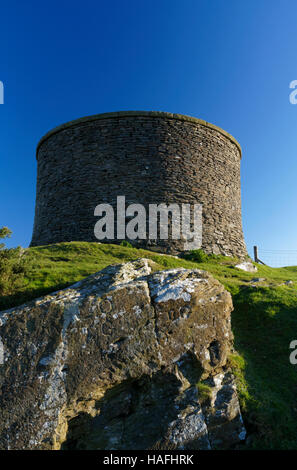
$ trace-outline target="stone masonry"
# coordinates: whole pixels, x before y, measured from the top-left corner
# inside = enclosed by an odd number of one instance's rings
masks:
[[[139,203],[148,209],[149,204],[198,203],[203,205],[202,248],[205,252],[243,257],[247,254],[242,231],[240,172],[241,150],[236,140],[225,131],[204,121],[191,117],[162,112],[126,111],[96,115],[72,121],[53,129],[41,139],[37,149],[38,170],[35,220],[31,246],[42,245],[68,241],[96,241],[94,227],[98,217],[94,217],[94,209],[98,204],[107,203],[116,208],[117,196],[125,196],[126,204]],[[133,240],[132,244],[150,249],[171,253],[183,251],[183,240],[168,240]],[[104,240],[110,243],[120,243],[122,240]]]

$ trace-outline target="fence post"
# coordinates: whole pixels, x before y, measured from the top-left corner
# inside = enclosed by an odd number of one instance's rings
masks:
[[[254,261],[257,262],[258,262],[258,247],[256,246],[252,247],[254,248]]]

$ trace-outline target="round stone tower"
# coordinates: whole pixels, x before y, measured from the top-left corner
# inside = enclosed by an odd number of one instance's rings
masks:
[[[247,254],[242,231],[240,172],[241,148],[235,139],[222,129],[205,121],[192,117],[163,112],[123,111],[96,115],[75,120],[57,127],[46,134],[39,143],[37,149],[38,172],[35,217],[31,246],[42,245],[68,241],[98,241],[94,234],[94,227],[98,218],[94,214],[95,206],[105,203],[117,208],[117,196],[125,196],[126,204],[142,204],[147,210],[150,204],[202,204],[202,248],[205,252],[243,257]],[[170,237],[166,240],[158,238],[133,240],[134,245],[171,253],[182,251],[183,243]],[[122,240],[106,239],[110,243],[120,243]]]

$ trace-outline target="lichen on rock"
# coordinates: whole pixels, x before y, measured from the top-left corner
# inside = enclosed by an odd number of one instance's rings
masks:
[[[114,449],[187,448],[206,449],[231,446],[244,439],[245,434],[233,378],[226,369],[226,360],[232,344],[231,320],[232,302],[230,295],[221,284],[204,271],[180,269],[156,272],[153,261],[142,259],[136,261],[108,267],[66,289],[0,313],[1,358],[0,373],[0,449]],[[201,403],[198,384],[202,379],[208,381],[214,397],[206,405]]]

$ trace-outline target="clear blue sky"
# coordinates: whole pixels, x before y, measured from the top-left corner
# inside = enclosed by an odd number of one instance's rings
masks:
[[[244,232],[249,252],[254,243],[261,248],[297,250],[297,106],[289,103],[289,83],[297,78],[297,0],[251,0],[247,2],[236,0],[98,0],[78,2],[59,0],[48,1],[13,1],[1,3],[0,56],[0,80],[4,83],[5,103],[0,106],[0,226],[7,225],[15,232],[8,246],[28,246],[31,237],[34,213],[36,173],[35,149],[39,138],[50,129],[63,122],[87,115],[118,110],[157,110],[196,116],[222,127],[237,138],[243,148],[242,171],[242,204]],[[293,262],[297,265],[297,251]]]

